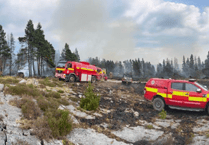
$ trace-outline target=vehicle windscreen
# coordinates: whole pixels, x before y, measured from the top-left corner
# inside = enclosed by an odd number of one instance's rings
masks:
[[[194,83],[203,89],[203,90],[208,91],[208,88],[201,84],[197,82]]]
[[[132,78],[132,76],[130,75],[125,75],[122,77],[127,78]]]
[[[57,65],[57,67],[65,67],[66,62],[59,62]]]

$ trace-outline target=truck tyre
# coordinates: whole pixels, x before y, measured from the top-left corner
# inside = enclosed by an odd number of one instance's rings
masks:
[[[92,76],[91,83],[95,83],[96,81],[96,77],[94,76]]]
[[[209,115],[209,104],[207,104],[205,111],[206,111],[207,115]]]
[[[75,76],[71,75],[69,77],[69,82],[75,82],[76,78],[75,80]]]
[[[154,99],[153,102],[153,108],[158,111],[162,111],[164,109],[165,105],[164,101],[160,98],[158,97]]]
[[[65,82],[69,82],[69,76],[66,76],[65,81]]]

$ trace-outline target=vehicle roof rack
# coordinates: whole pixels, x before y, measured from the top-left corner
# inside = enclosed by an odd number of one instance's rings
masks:
[[[195,79],[189,79],[189,82],[195,82],[197,80]]]

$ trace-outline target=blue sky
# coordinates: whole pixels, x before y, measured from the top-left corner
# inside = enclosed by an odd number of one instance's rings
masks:
[[[7,34],[13,33],[16,40],[16,52],[20,47],[17,37],[24,36],[24,30],[29,19],[33,21],[35,29],[39,21],[41,23],[47,40],[52,43],[55,49],[61,51],[65,43],[68,43],[73,51],[77,48],[82,60],[85,60],[89,57],[97,57],[119,61],[128,59],[143,58],[151,63],[156,64],[167,58],[178,58],[180,64],[184,54],[187,58],[192,54],[199,56],[204,60],[209,49],[209,1],[199,0],[149,0],[122,0],[118,1],[114,0],[87,0],[35,0],[0,0],[0,23]]]

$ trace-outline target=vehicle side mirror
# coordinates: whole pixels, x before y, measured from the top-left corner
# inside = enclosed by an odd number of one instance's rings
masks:
[[[196,92],[201,93],[201,89],[198,88]]]

